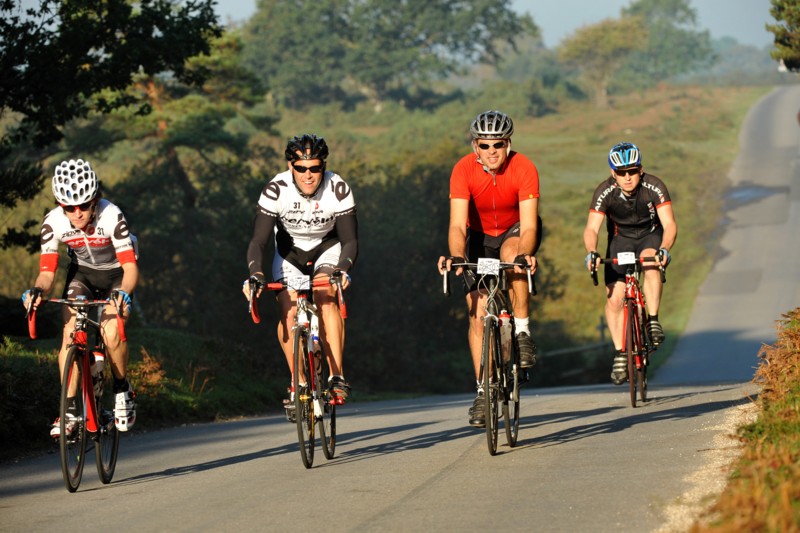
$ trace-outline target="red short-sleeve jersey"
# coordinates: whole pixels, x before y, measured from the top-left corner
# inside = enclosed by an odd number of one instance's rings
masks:
[[[452,171],[450,181],[450,199],[469,199],[468,227],[491,236],[499,236],[520,220],[519,202],[525,200],[539,197],[539,179],[537,169],[533,162],[521,154],[512,151],[502,169],[494,176],[485,170],[475,154],[469,154],[457,162]]]

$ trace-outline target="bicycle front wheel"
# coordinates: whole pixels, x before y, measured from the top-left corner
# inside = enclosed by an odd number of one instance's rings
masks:
[[[61,466],[66,487],[69,492],[75,492],[79,487],[85,462],[86,438],[86,429],[85,420],[86,406],[84,400],[86,393],[82,370],[84,351],[82,347],[72,345],[66,356],[62,378],[59,418],[60,432],[59,443]],[[87,394],[93,394],[92,390]]]
[[[508,356],[509,360],[503,360],[502,377],[504,385],[503,396],[503,414],[507,444],[511,447],[515,446],[518,440],[519,420],[519,408],[520,402],[519,385],[520,359],[518,351],[514,348],[512,340]]]
[[[118,454],[120,435],[114,423],[114,395],[109,389],[107,382],[103,387],[103,394],[96,398],[96,404],[98,416],[98,431],[95,437],[96,464],[99,477],[103,484],[110,483],[114,475]]]
[[[635,336],[637,332],[636,325],[636,310],[632,301],[626,302],[626,342],[627,364],[630,398],[631,406],[636,408],[637,382],[637,374],[635,361],[636,353],[636,345]]]
[[[295,413],[298,439],[302,461],[306,468],[311,468],[313,464],[315,440],[315,418],[311,386],[312,382],[310,368],[307,358],[308,350],[308,331],[300,326],[294,329],[293,380]]]
[[[498,435],[498,382],[497,378],[498,366],[495,360],[497,349],[498,336],[493,322],[489,318],[484,325],[484,330],[482,354],[483,372],[482,380],[484,392],[485,425],[489,455],[496,455]]]
[[[324,456],[328,460],[333,459],[335,451],[336,437],[336,406],[334,402],[328,386],[328,377],[330,373],[327,361],[327,355],[324,350],[320,350],[320,357],[315,358],[315,364],[318,365],[316,374],[317,378],[315,383],[318,393],[317,397],[321,410],[318,418],[321,442]]]

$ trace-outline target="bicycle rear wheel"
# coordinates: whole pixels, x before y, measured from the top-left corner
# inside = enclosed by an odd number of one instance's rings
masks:
[[[294,399],[298,440],[300,447],[302,461],[306,468],[311,468],[313,464],[315,440],[315,418],[310,387],[312,383],[307,357],[308,351],[308,331],[301,327],[297,327],[294,331],[293,377]]]
[[[502,375],[503,383],[503,414],[507,444],[511,447],[515,446],[518,438],[519,420],[519,407],[520,403],[519,386],[520,359],[518,351],[515,349],[512,340],[508,361],[503,361]]]
[[[114,395],[109,389],[107,382],[103,387],[103,393],[100,397],[96,397],[96,404],[98,416],[98,431],[95,437],[96,464],[99,477],[103,484],[110,483],[114,475],[118,454],[120,435],[114,423]]]
[[[316,381],[317,391],[317,400],[321,408],[321,412],[317,418],[317,422],[319,422],[319,438],[322,442],[322,452],[325,456],[325,459],[333,459],[333,455],[336,450],[336,404],[332,402],[333,398],[328,387],[328,377],[330,373],[328,366],[328,358],[324,350],[320,350],[320,357],[314,359],[314,364],[317,365],[317,377]]]
[[[76,346],[72,346],[66,356],[62,379],[59,417],[60,431],[59,443],[61,466],[66,487],[69,492],[75,492],[79,487],[85,462],[86,438],[86,431],[85,418],[86,408],[84,400],[86,392],[84,388],[85,381],[82,376],[84,352],[83,348]],[[69,408],[74,398],[74,409]],[[70,391],[71,384],[74,390]]]
[[[631,407],[636,407],[637,383],[637,374],[635,361],[636,353],[636,344],[635,340],[636,328],[636,319],[635,310],[633,302],[629,301],[626,304],[626,349],[628,377]]]
[[[495,360],[498,336],[493,322],[489,318],[484,325],[484,330],[482,354],[483,370],[482,382],[484,391],[485,411],[485,425],[488,449],[491,456],[496,454],[498,435],[498,383],[497,377],[498,367]]]

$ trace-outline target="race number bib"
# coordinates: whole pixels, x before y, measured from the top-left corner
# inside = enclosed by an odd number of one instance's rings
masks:
[[[479,258],[477,261],[477,274],[482,275],[491,275],[498,276],[500,269],[500,259],[484,258]]]
[[[298,291],[310,290],[310,276],[292,276],[287,278],[286,277],[286,282],[287,288]]]
[[[636,264],[636,259],[634,252],[620,252],[617,256],[617,264],[621,265]]]

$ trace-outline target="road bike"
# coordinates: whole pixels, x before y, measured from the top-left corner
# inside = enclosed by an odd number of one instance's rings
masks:
[[[647,402],[647,371],[650,353],[656,350],[657,346],[653,344],[647,332],[648,320],[645,297],[640,285],[643,264],[650,262],[660,263],[659,256],[643,257],[638,257],[632,252],[620,252],[616,258],[599,258],[599,264],[612,264],[626,267],[624,297],[623,304],[624,308],[623,343],[626,355],[631,406],[636,408],[637,402],[637,392],[642,403]],[[593,264],[591,275],[594,285],[598,285],[597,270]],[[662,282],[666,282],[665,271],[659,266]]]
[[[102,484],[110,483],[114,474],[118,456],[120,434],[115,425],[114,416],[114,395],[105,384],[106,372],[98,372],[95,364],[100,359],[109,360],[107,351],[102,339],[99,312],[107,305],[114,305],[117,311],[117,322],[120,339],[124,342],[126,338],[121,310],[115,299],[89,300],[82,296],[78,298],[41,300],[42,304],[48,302],[67,306],[75,312],[75,324],[62,371],[59,416],[59,444],[61,468],[68,492],[75,492],[80,485],[88,446],[94,446],[97,471]],[[36,339],[36,311],[32,305],[33,297],[27,313],[29,332],[31,339]],[[98,313],[96,320],[90,317],[94,309]],[[74,401],[73,410],[68,409]]]
[[[518,346],[514,341],[516,337],[514,320],[507,288],[506,270],[521,266],[527,270],[529,294],[535,292],[531,272],[527,265],[501,262],[497,259],[479,258],[476,263],[466,262],[455,262],[451,264],[452,269],[462,268],[478,275],[478,289],[487,295],[485,306],[486,315],[482,318],[484,325],[479,376],[485,399],[485,426],[489,455],[496,455],[499,429],[499,414],[501,406],[507,444],[510,448],[516,446],[519,430],[520,398],[520,386],[529,379],[527,371],[521,368]],[[443,292],[449,296],[449,276],[446,270],[443,274]]]
[[[262,283],[250,277],[249,311],[254,322],[261,323],[255,297],[261,288],[273,291],[292,290],[296,293],[296,309],[295,322],[292,326],[293,338],[292,394],[294,405],[294,414],[302,461],[306,469],[313,466],[316,431],[318,427],[324,456],[329,460],[334,458],[336,439],[336,406],[344,403],[343,399],[332,392],[328,385],[330,372],[327,362],[330,355],[325,352],[319,337],[319,309],[313,301],[313,289],[336,286],[339,311],[342,318],[347,319],[347,310],[339,275],[333,275],[328,279],[312,279],[308,276],[289,277],[280,282]]]

